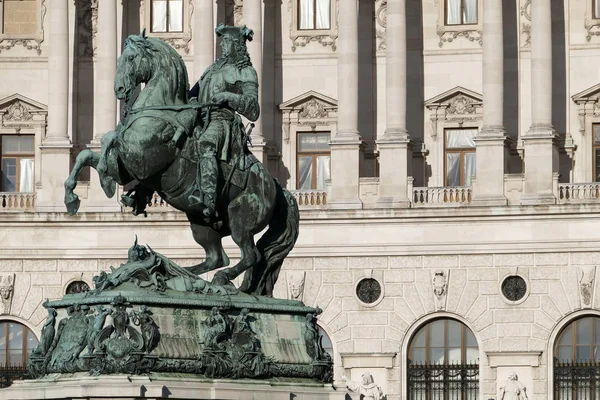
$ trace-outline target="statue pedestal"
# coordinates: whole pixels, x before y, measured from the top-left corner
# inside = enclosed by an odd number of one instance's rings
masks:
[[[0,390],[0,398],[15,400],[70,400],[74,399],[85,400],[124,400],[145,399],[194,400],[213,399],[252,400],[256,399],[271,400],[344,400],[346,393],[346,389],[334,390],[331,384],[321,384],[310,382],[283,383],[283,382],[259,380],[209,380],[189,374],[152,374],[148,376],[110,375],[93,377],[86,373],[52,374],[37,380],[15,381],[11,387]]]

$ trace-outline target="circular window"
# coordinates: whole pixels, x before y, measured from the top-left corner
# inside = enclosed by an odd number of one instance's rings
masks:
[[[356,295],[359,300],[366,305],[372,305],[382,298],[383,293],[381,285],[376,279],[370,278],[365,278],[356,283]]]
[[[527,292],[527,284],[525,280],[520,276],[516,275],[512,275],[505,278],[501,285],[501,289],[502,293],[506,299],[512,302],[517,302],[521,300],[526,296]]]
[[[76,294],[81,293],[88,292],[90,289],[89,285],[86,282],[82,281],[76,281],[72,282],[68,285],[66,290],[66,294]]]

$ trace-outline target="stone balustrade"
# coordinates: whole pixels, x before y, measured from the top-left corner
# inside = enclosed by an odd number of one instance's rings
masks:
[[[0,192],[0,212],[7,211],[24,211],[29,210],[33,211],[35,206],[35,193],[4,192]]]
[[[323,190],[292,190],[291,192],[301,208],[324,208],[327,203],[327,192]]]
[[[600,202],[600,182],[594,182],[590,183],[576,183],[558,184],[558,203],[561,204],[573,203]]]
[[[456,207],[468,205],[472,199],[472,187],[415,187],[412,191],[412,203],[413,207]]]

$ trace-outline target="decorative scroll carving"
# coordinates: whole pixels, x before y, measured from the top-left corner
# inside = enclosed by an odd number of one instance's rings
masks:
[[[449,114],[474,114],[476,111],[475,103],[474,99],[468,97],[463,95],[458,95],[451,100],[447,112]]]
[[[0,314],[10,314],[13,295],[14,291],[14,286],[15,276],[14,272],[9,274],[4,274],[0,275]]]
[[[326,35],[320,35],[318,36],[299,36],[292,38],[292,51],[295,52],[298,47],[305,47],[308,43],[312,42],[316,42],[320,44],[324,47],[331,46],[332,51],[336,51],[337,47],[336,46],[337,41],[337,37],[333,37]]]
[[[29,121],[33,119],[33,115],[29,112],[29,108],[19,100],[15,100],[6,110],[5,120],[10,121]]]
[[[325,47],[331,47],[332,51],[336,51],[337,49],[338,26],[337,17],[339,6],[339,0],[331,1],[331,8],[330,17],[331,29],[305,30],[301,30],[297,29],[298,23],[298,13],[297,0],[288,0],[288,9],[291,13],[292,17],[290,21],[290,38],[292,42],[292,51],[295,52],[298,48],[305,47],[311,42],[315,42]]]
[[[592,303],[592,298],[594,290],[595,268],[594,266],[586,268],[584,267],[578,267],[579,294],[582,306],[589,307]]]
[[[521,32],[524,38],[522,42],[522,47],[529,47],[531,44],[531,0],[527,0],[524,4],[520,9],[520,15],[524,17],[527,22],[523,22],[521,26],[523,27]]]
[[[98,29],[97,25],[98,15],[98,0],[79,0],[78,9],[78,26],[79,38],[78,55],[85,57],[92,57],[96,55],[97,41],[97,33]]]
[[[47,11],[46,5],[45,4],[46,0],[41,0],[39,4],[40,8],[40,18],[37,24],[37,32],[33,34],[31,38],[24,38],[14,39],[9,36],[0,33],[0,54],[3,51],[8,51],[16,47],[21,46],[29,50],[34,50],[39,55],[41,55],[41,44],[44,40],[44,21]]]
[[[299,111],[299,116],[303,118],[325,118],[328,116],[328,112],[324,103],[317,100],[314,98],[303,104],[300,113]]]
[[[447,288],[448,282],[448,272],[443,270],[436,270],[432,279],[432,283],[433,289],[435,306],[436,310],[444,310],[446,303]]]
[[[464,38],[472,42],[477,42],[481,47],[483,42],[482,30],[476,29],[471,30],[453,31],[449,31],[444,27],[438,27],[437,33],[439,37],[439,41],[438,44],[440,48],[443,47],[444,43],[450,43],[459,38]]]
[[[375,21],[376,23],[375,31],[377,40],[377,51],[382,51],[386,50],[387,21],[387,0],[377,0],[376,3]]]

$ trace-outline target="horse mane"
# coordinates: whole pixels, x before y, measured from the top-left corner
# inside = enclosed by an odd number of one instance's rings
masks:
[[[175,104],[178,100],[183,103],[187,103],[188,97],[189,83],[187,69],[181,55],[169,44],[157,38],[151,37],[144,37],[141,35],[130,35],[125,42],[125,46],[132,46],[142,51],[146,57],[147,61],[151,63],[151,69],[157,74],[163,74],[168,81],[174,86],[172,92],[166,94],[169,96],[175,96],[171,99]]]

